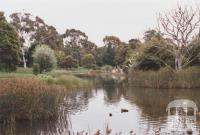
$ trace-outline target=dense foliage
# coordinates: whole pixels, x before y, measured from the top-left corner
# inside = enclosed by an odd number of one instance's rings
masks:
[[[91,54],[86,54],[88,55],[84,55],[81,61],[82,66],[86,68],[95,68],[96,62],[94,56]]]
[[[45,44],[55,52],[55,58],[48,59],[47,61],[53,60],[53,66],[49,68],[43,67],[40,63],[41,72],[45,70],[48,71],[57,65],[60,68],[76,68],[80,66],[88,68],[100,67],[108,65],[110,66],[124,69],[124,71],[131,68],[143,70],[157,70],[164,67],[169,67],[177,70],[177,58],[176,49],[174,40],[165,36],[161,33],[153,29],[147,30],[144,34],[143,41],[133,38],[126,42],[122,41],[120,38],[113,35],[107,35],[102,40],[104,44],[103,46],[99,47],[89,39],[88,35],[81,30],[73,29],[66,29],[65,33],[58,33],[55,27],[48,25],[38,16],[35,17],[28,13],[14,13],[10,15],[11,21],[9,25],[2,13],[1,16],[1,22],[0,26],[1,30],[0,40],[1,44],[0,48],[1,54],[0,65],[1,69],[14,70],[17,64],[25,66],[32,67],[35,57],[36,52],[39,45]],[[187,43],[187,48],[182,48],[183,52],[187,51],[186,55],[181,54],[181,56],[185,56],[184,61],[188,61],[188,66],[183,66],[181,67],[196,66],[200,66],[200,42],[198,33],[192,41]],[[6,29],[11,32],[4,32],[4,29]],[[16,28],[16,32],[12,26],[12,25]],[[21,63],[18,62],[21,58]],[[46,50],[41,53],[47,52]],[[19,45],[21,40],[21,46]]]
[[[65,68],[77,68],[78,66],[78,60],[74,59],[73,57],[69,55],[70,56],[68,56],[62,60],[61,64],[60,62],[60,67]]]
[[[20,59],[20,40],[18,34],[12,25],[7,22],[4,16],[4,13],[2,12],[0,12],[0,70],[11,71],[15,70],[18,63],[19,63]]]
[[[173,54],[172,53],[172,49],[173,49],[170,42],[169,42],[160,35],[159,37],[157,33],[153,33],[155,34],[153,36],[151,32],[151,39],[150,39],[146,37],[148,39],[144,44],[141,48],[140,46],[139,54],[137,57],[137,64],[138,62],[137,68],[144,70],[150,70],[148,69],[157,70],[163,67],[169,67],[173,68],[174,67],[174,63],[175,59]]]

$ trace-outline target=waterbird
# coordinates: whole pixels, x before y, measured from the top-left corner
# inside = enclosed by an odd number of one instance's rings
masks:
[[[187,132],[187,134],[192,135],[190,134],[194,134],[193,133],[192,129],[188,129]]]
[[[123,113],[128,112],[128,109],[121,109],[121,113]]]

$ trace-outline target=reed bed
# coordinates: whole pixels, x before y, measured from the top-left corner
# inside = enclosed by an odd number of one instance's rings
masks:
[[[8,124],[11,123],[22,120],[30,121],[39,120],[53,120],[57,118],[58,116],[58,111],[59,105],[63,99],[63,94],[60,93],[65,90],[65,88],[57,85],[49,85],[44,81],[34,78],[10,78],[8,79],[1,79],[0,82],[0,123]]]
[[[161,69],[158,71],[132,71],[130,76],[129,77],[129,83],[134,86],[138,87],[155,88],[184,88],[188,89],[193,88],[200,88],[200,68],[196,67],[192,67],[190,68],[178,71],[166,68]]]
[[[3,129],[3,133],[9,135],[17,133],[15,131],[17,123],[26,122],[31,126],[35,123],[46,122],[50,122],[57,123],[62,118],[61,114],[65,114],[67,117],[67,113],[62,112],[64,100],[67,96],[72,90],[77,89],[82,90],[83,88],[88,89],[92,87],[92,83],[86,80],[73,76],[62,76],[54,78],[48,75],[39,75],[41,76],[29,77],[23,77],[25,78],[20,77],[4,78],[0,79],[0,129]],[[66,119],[63,119],[65,123],[68,124]]]
[[[41,75],[38,77],[18,78],[12,77],[14,78],[8,78],[0,79],[0,122],[4,122],[22,120],[26,120],[30,121],[35,120],[50,120],[57,119],[60,105],[63,102],[64,96],[73,90],[77,90],[88,89],[92,87],[92,82],[73,76],[62,76],[54,78],[48,75]]]

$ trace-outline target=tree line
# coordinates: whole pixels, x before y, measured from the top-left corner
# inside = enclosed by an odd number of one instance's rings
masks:
[[[144,32],[144,36],[142,41],[135,38],[131,39],[127,42],[122,41],[119,37],[111,35],[106,36],[102,39],[104,44],[102,47],[98,47],[95,43],[89,41],[87,34],[77,29],[68,29],[62,34],[58,33],[55,27],[48,25],[38,16],[35,17],[28,13],[14,13],[10,15],[10,21],[8,22],[5,17],[3,12],[0,12],[0,70],[7,71],[14,71],[17,66],[30,67],[35,66],[39,66],[41,72],[50,70],[54,67],[65,68],[76,68],[80,66],[87,68],[91,68],[95,69],[107,65],[121,68],[125,71],[130,68],[142,70],[157,70],[164,67],[168,67],[173,69],[180,70],[189,66],[200,66],[200,40],[199,36],[200,20],[200,12],[189,7],[184,7],[178,6],[177,8],[165,14],[159,14],[158,19],[159,25],[158,29],[150,29]]]

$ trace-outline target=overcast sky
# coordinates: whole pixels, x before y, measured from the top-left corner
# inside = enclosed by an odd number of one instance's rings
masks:
[[[19,12],[24,11],[39,16],[45,20],[45,22],[56,27],[61,34],[68,28],[80,29],[88,35],[90,40],[100,45],[102,44],[102,38],[106,35],[114,35],[119,37],[123,41],[127,41],[132,38],[142,38],[144,31],[156,26],[156,13],[167,11],[173,8],[175,8],[178,3],[185,5],[187,4],[193,6],[200,5],[200,0],[0,0],[0,10],[4,11],[7,17],[8,15],[14,12]]]

